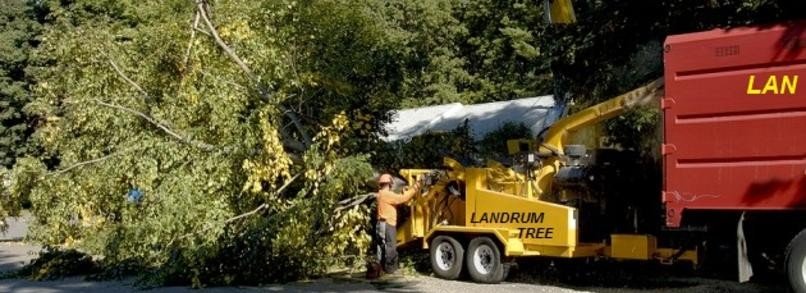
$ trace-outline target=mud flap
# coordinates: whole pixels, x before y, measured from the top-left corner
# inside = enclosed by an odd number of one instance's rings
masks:
[[[751,264],[748,257],[747,251],[747,245],[745,236],[743,228],[743,224],[745,216],[745,213],[743,212],[738,222],[737,233],[737,240],[738,272],[739,282],[748,282],[753,275],[753,272]]]

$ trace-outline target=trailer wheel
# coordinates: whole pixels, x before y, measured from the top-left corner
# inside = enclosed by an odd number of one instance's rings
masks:
[[[806,292],[806,230],[803,230],[795,236],[788,246],[786,252],[786,270],[788,279],[794,292]]]
[[[470,241],[468,248],[468,252],[465,261],[467,265],[469,273],[473,280],[484,283],[498,283],[504,280],[508,271],[508,264],[502,263],[502,259],[500,251],[498,247],[494,241],[488,237],[477,237]]]
[[[430,259],[433,272],[439,277],[444,279],[453,280],[458,279],[461,273],[464,257],[464,250],[462,246],[457,240],[449,236],[443,235],[435,237],[431,242],[430,247]]]

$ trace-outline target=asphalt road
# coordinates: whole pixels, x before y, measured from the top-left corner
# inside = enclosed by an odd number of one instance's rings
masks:
[[[460,292],[467,293],[480,292],[487,293],[491,291],[500,292],[581,292],[573,290],[550,286],[510,283],[494,285],[482,285],[465,282],[440,280],[430,277],[398,277],[396,280],[379,282],[348,281],[336,279],[320,279],[312,281],[259,287],[228,287],[206,288],[200,291],[219,292],[380,292]],[[125,281],[121,282],[89,282],[76,278],[57,281],[36,282],[20,280],[6,280],[0,281],[0,292],[13,292],[26,293],[41,292],[45,293],[66,292],[88,292],[92,293],[111,292],[131,292],[140,291]],[[146,291],[155,292],[199,292],[199,290],[182,287],[164,287]]]

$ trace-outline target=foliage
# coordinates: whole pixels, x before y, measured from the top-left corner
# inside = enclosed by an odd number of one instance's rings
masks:
[[[506,100],[543,94],[550,91],[551,84],[548,60],[540,48],[543,38],[542,31],[546,26],[542,21],[542,7],[538,1],[427,1],[392,1],[396,11],[391,18],[400,23],[410,36],[406,45],[408,56],[404,72],[403,105],[407,107],[441,104],[453,102],[472,103]]]
[[[90,256],[72,249],[68,250],[55,250],[47,247],[40,255],[40,256],[15,274],[15,275],[39,281],[46,280],[53,280],[59,278],[92,273],[98,270],[97,265]]]
[[[507,140],[516,139],[524,139],[533,138],[533,135],[528,127],[521,123],[517,123],[507,122],[497,129],[485,135],[477,144],[480,153],[483,158],[494,159],[500,161],[504,158],[508,157]]]
[[[401,268],[404,273],[410,274],[414,274],[418,273],[423,274],[430,274],[432,269],[429,255],[422,253],[422,249],[419,247],[413,247],[409,246],[398,249],[399,256],[399,260]]]
[[[27,106],[45,122],[34,133],[46,153],[60,157],[55,170],[47,170],[43,161],[29,157],[18,161],[10,194],[30,197],[35,221],[28,236],[33,240],[65,249],[75,248],[103,258],[101,264],[111,275],[137,268],[150,285],[189,280],[195,285],[283,280],[320,273],[329,267],[353,264],[369,243],[363,228],[367,213],[359,208],[333,213],[336,201],[363,192],[365,180],[373,174],[366,157],[351,151],[376,135],[372,124],[349,121],[347,114],[368,115],[363,121],[380,125],[386,115],[389,81],[374,75],[379,64],[391,60],[394,52],[375,45],[384,42],[385,34],[357,34],[358,39],[327,40],[341,21],[346,28],[371,31],[376,28],[370,4],[317,1],[315,5],[285,1],[254,2],[220,1],[211,6],[184,1],[115,2],[86,0],[67,3],[50,2],[51,15],[36,54],[55,63],[38,71],[35,100]],[[362,53],[377,50],[378,58],[367,58],[366,76],[344,76],[345,63],[316,64],[310,56],[335,60],[348,50],[320,51],[338,45],[360,47]],[[195,30],[191,27],[200,10],[213,26],[202,20]],[[354,105],[385,105],[366,114]],[[126,195],[135,190],[142,196],[134,201]],[[354,89],[346,92],[326,81]],[[296,100],[305,92],[307,103]]]
[[[163,284],[188,279],[193,281],[195,285],[257,284],[280,281],[289,281],[305,276],[322,274],[328,269],[344,265],[355,266],[362,264],[362,256],[369,244],[369,236],[365,231],[369,212],[366,207],[359,206],[333,214],[333,204],[344,194],[355,194],[365,182],[357,179],[371,176],[371,169],[362,157],[351,157],[336,161],[331,170],[333,176],[326,180],[310,184],[295,198],[282,200],[278,207],[271,207],[263,217],[249,219],[240,224],[227,227],[218,240],[220,244],[212,254],[207,257],[184,253],[173,255],[167,265],[145,279],[150,283]]]
[[[28,159],[25,158],[18,161],[16,167],[11,170],[0,167],[0,219],[4,219],[11,217],[19,216],[23,206],[29,202],[30,191],[36,184],[36,174],[42,174],[45,170],[43,164],[36,160]],[[0,224],[0,232],[4,232],[7,228],[7,223],[3,220]]]
[[[404,107],[412,107],[422,105],[433,105],[466,100],[464,93],[473,80],[466,67],[467,61],[459,50],[458,45],[468,34],[467,28],[455,17],[455,13],[458,9],[458,1],[450,0],[427,1],[417,0],[413,1],[401,0],[389,1],[386,12],[389,22],[398,26],[402,32],[399,36],[404,59],[402,59],[403,74],[400,92]]]
[[[659,147],[662,141],[660,123],[661,125],[661,117],[659,109],[654,106],[648,106],[640,107],[613,119],[605,123],[605,128],[609,136],[609,141],[612,145],[620,147],[622,149],[634,151],[639,153],[644,157],[658,160],[660,155]]]
[[[38,13],[34,4],[24,0],[10,0],[0,2],[0,166],[10,168],[14,163],[16,158],[27,155],[33,155],[36,149],[34,145],[29,142],[31,131],[30,125],[34,119],[23,111],[23,107],[30,101],[30,87],[33,82],[29,72],[35,62],[31,57],[31,52],[38,42],[37,37],[41,30],[41,26],[37,19]]]
[[[11,178],[10,171],[4,167],[0,167],[0,201],[0,220],[0,232],[5,232],[8,227],[5,219],[9,217],[18,215],[21,206],[21,202],[15,198],[12,198],[12,194],[8,190],[10,187],[10,182]]]
[[[468,93],[468,101],[476,103],[480,102],[504,100],[547,94],[551,92],[551,76],[549,60],[541,46],[554,41],[545,37],[543,33],[547,26],[542,15],[542,3],[538,1],[521,0],[504,2],[500,1],[484,0],[482,1],[459,1],[459,8],[455,13],[460,21],[468,30],[468,35],[460,44],[460,49],[467,62],[467,70],[473,78],[473,82]]]
[[[541,38],[539,29],[543,28],[540,5],[533,1],[517,1],[505,4],[493,1],[423,0],[395,0],[391,1],[365,1],[361,3],[321,1],[302,2],[299,15],[293,14],[302,24],[289,31],[288,35],[294,36],[292,57],[295,73],[301,77],[298,86],[289,88],[290,105],[298,105],[299,112],[313,119],[317,113],[336,114],[342,109],[353,109],[347,114],[352,117],[370,117],[383,119],[364,119],[368,130],[361,138],[371,141],[371,133],[383,132],[382,127],[392,109],[454,102],[473,103],[503,100],[545,94],[551,87],[549,68],[539,49]],[[355,151],[367,151],[372,147],[355,145]],[[340,106],[332,109],[331,103]]]

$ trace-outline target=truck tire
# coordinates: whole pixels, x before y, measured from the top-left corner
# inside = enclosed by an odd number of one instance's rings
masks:
[[[462,270],[464,258],[464,249],[458,241],[452,237],[445,235],[435,237],[431,242],[430,247],[430,258],[432,269],[436,276],[443,279],[454,280],[458,279]]]
[[[790,285],[794,292],[806,292],[806,230],[803,230],[795,236],[786,249],[786,272]]]
[[[498,283],[504,280],[508,274],[509,264],[502,263],[502,257],[499,249],[495,242],[488,237],[478,237],[471,240],[469,244],[465,262],[467,265],[469,274],[473,280],[482,283]]]

